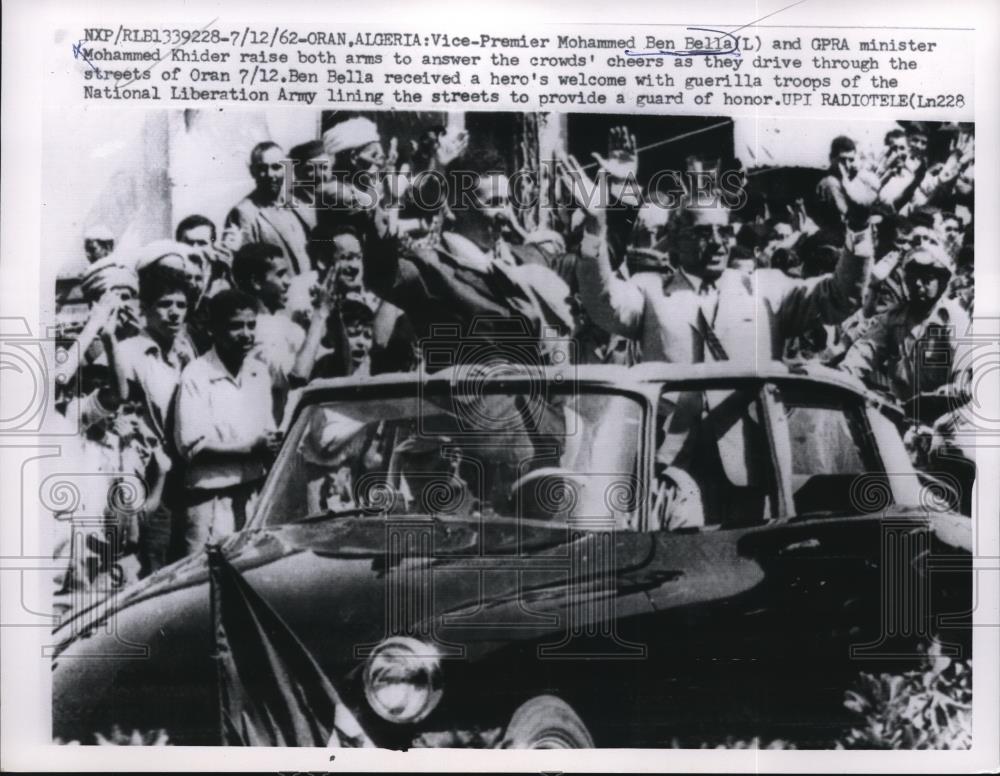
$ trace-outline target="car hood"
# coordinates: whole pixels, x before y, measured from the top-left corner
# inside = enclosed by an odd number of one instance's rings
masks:
[[[564,524],[506,519],[443,519],[425,515],[395,515],[390,518],[361,516],[315,520],[245,531],[228,538],[220,547],[228,560],[240,573],[257,576],[256,572],[304,553],[323,558],[364,561],[372,574],[380,577],[395,563],[401,562],[404,556],[393,548],[401,538],[407,537],[416,542],[406,555],[430,555],[436,563],[452,558],[470,556],[499,559],[516,557],[525,552],[544,553],[578,540],[581,534]],[[89,627],[100,625],[105,619],[144,601],[176,591],[206,584],[208,580],[207,555],[202,552],[188,557],[118,592],[109,598],[75,610],[62,622],[55,634],[80,635],[79,621],[86,620]],[[299,576],[293,567],[288,568],[292,580]],[[261,571],[268,580],[275,574]]]
[[[514,642],[529,642],[563,630],[572,600],[586,588],[596,595],[613,597],[620,622],[655,612],[695,612],[703,605],[721,605],[737,611],[801,612],[815,606],[812,590],[828,590],[849,583],[864,560],[879,555],[882,516],[832,517],[739,530],[683,534],[570,531],[567,526],[526,521],[435,519],[421,514],[391,518],[351,517],[253,530],[230,537],[221,548],[231,564],[297,635],[351,708],[365,712],[355,673],[367,651],[401,625],[422,632],[440,618],[442,643],[451,643],[472,665]],[[206,553],[199,553],[175,564],[99,604],[75,613],[57,630],[53,682],[54,733],[66,739],[85,740],[95,732],[110,733],[109,724],[129,722],[143,730],[161,728],[169,718],[177,742],[205,742],[217,720],[216,672]],[[968,557],[968,518],[914,516],[913,529],[928,522],[937,541]],[[602,581],[585,574],[594,558],[609,560],[601,569]],[[799,619],[787,627],[806,629]]]
[[[418,630],[437,612],[461,610],[484,597],[515,598],[523,587],[523,577],[516,568],[504,573],[482,572],[490,579],[484,591],[479,566],[497,569],[527,557],[535,565],[530,584],[533,589],[566,589],[568,548],[593,543],[596,535],[570,531],[565,525],[527,524],[523,521],[438,520],[415,514],[387,519],[359,517],[304,523],[250,531],[233,536],[221,546],[228,561],[298,637],[350,706],[363,706],[353,675],[366,651],[386,637],[394,594],[408,595],[404,618]],[[87,609],[76,612],[57,629],[53,665],[54,732],[65,740],[88,741],[96,731],[107,736],[111,723],[136,725],[140,730],[157,729],[169,718],[171,739],[189,743],[207,740],[215,723],[210,711],[217,706],[211,602],[207,553],[202,552],[177,563]],[[491,650],[491,633],[474,633],[468,656]],[[651,537],[630,534],[637,543],[636,563],[651,557]]]

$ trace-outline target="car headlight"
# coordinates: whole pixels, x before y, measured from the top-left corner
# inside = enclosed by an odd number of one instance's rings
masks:
[[[409,723],[421,721],[438,705],[443,693],[441,686],[441,661],[439,651],[433,646],[410,637],[391,637],[379,644],[369,657],[364,674],[365,695],[372,709],[383,719],[397,723]]]

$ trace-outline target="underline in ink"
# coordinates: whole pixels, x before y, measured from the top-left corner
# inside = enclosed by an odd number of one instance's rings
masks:
[[[665,56],[685,57],[700,56],[718,56],[735,55],[740,56],[740,51],[738,47],[738,41],[732,33],[713,29],[696,27],[687,27],[686,30],[706,32],[732,39],[733,43],[732,47],[728,49],[662,49],[643,51],[633,51],[629,49],[624,50],[625,56],[642,57]]]

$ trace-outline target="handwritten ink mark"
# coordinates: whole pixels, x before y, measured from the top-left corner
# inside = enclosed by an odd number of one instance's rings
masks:
[[[83,48],[83,41],[81,40],[72,45],[73,56],[77,59],[83,59],[84,62],[91,67],[94,72],[99,74],[101,71],[94,63],[89,60]]]
[[[623,52],[629,56],[676,56],[680,57],[693,56],[707,56],[711,55],[720,56],[734,54],[739,56],[738,42],[735,38],[734,34],[792,8],[808,1],[809,0],[797,0],[754,20],[746,23],[729,32],[723,32],[718,30],[695,27],[687,27],[686,29],[716,33],[733,39],[734,45],[732,49],[727,51],[698,49],[688,50],[660,50],[644,52],[633,52],[627,49]]]
[[[731,33],[713,29],[696,27],[687,27],[686,30],[712,33],[716,35],[730,38],[732,42],[732,47],[728,49],[679,49],[675,50],[667,49],[661,49],[649,51],[633,51],[628,49],[624,50],[625,55],[637,57],[646,56],[671,56],[682,57],[705,56],[720,56],[733,55],[740,56],[738,39]]]

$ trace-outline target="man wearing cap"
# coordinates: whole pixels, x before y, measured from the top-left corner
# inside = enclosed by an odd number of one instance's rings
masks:
[[[952,262],[944,250],[935,244],[923,244],[906,252],[902,262],[907,299],[894,309],[876,316],[864,335],[852,344],[840,367],[866,382],[887,385],[890,392],[901,402],[906,402],[918,394],[934,391],[960,380],[969,365],[962,354],[961,337],[967,333],[969,317],[956,300],[948,299],[945,292],[953,271]]]
[[[234,251],[248,243],[267,243],[277,246],[288,261],[291,270],[295,275],[311,268],[307,248],[311,225],[288,190],[290,181],[286,181],[286,162],[284,152],[275,142],[266,141],[255,146],[250,155],[249,170],[255,182],[255,190],[234,206],[227,216],[224,230],[227,235],[226,246]]]
[[[136,299],[138,291],[138,279],[132,266],[112,254],[92,263],[83,275],[80,286],[84,299],[90,306],[90,313],[86,323],[59,366],[58,375],[65,383],[74,379],[82,364],[106,363],[104,340],[114,336],[128,337],[138,330],[139,315]],[[94,391],[87,395],[79,407],[81,421],[86,426],[109,416],[116,409],[109,394],[110,385],[99,391]]]
[[[137,335],[123,340],[113,337],[108,345],[114,366],[116,394],[120,402],[131,402],[138,406],[140,418],[148,432],[144,441],[155,460],[155,471],[146,470],[147,483],[161,483],[161,504],[150,504],[139,519],[139,555],[142,577],[152,573],[168,563],[171,546],[172,511],[181,507],[178,501],[180,491],[174,464],[171,408],[182,370],[199,355],[186,331],[185,322],[195,298],[195,291],[183,273],[166,265],[154,263],[140,273],[139,296],[144,322],[143,328]]]
[[[351,185],[358,183],[349,178],[353,175],[363,173],[378,173],[386,163],[386,156],[377,127],[373,121],[362,117],[354,117],[336,124],[324,132],[322,139],[323,150],[329,160],[333,177],[339,177]],[[350,196],[352,192],[345,189],[344,196]]]
[[[190,245],[170,239],[152,241],[138,250],[134,263],[135,272],[141,273],[148,268],[155,266],[168,267],[183,275],[199,301],[204,294],[209,273],[206,267],[202,251]]]
[[[207,323],[206,293],[212,272],[203,250],[196,246],[173,240],[164,239],[152,242],[142,247],[139,251],[134,265],[140,276],[151,267],[165,267],[183,275],[192,292],[191,305],[185,320],[185,328],[198,353],[202,353],[211,346]]]
[[[111,339],[118,394],[121,400],[136,400],[145,405],[147,420],[161,444],[167,442],[167,416],[181,370],[199,355],[186,330],[185,323],[195,297],[195,291],[183,274],[168,266],[155,264],[141,271],[139,278],[139,298],[144,324],[137,335],[123,339],[118,337]]]
[[[331,230],[348,224],[362,234],[368,229],[371,214],[379,199],[376,176],[384,169],[386,157],[375,122],[363,117],[354,117],[338,123],[324,132],[322,142],[326,156],[330,161],[330,176],[320,189],[318,220],[324,229]]]

